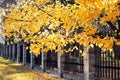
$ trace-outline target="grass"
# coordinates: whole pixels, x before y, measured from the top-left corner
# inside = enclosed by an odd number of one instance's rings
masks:
[[[21,65],[21,64],[11,62],[10,60],[4,59],[0,57],[0,80],[63,80],[58,78],[52,76],[52,75],[47,73],[43,73],[36,71],[33,70]]]

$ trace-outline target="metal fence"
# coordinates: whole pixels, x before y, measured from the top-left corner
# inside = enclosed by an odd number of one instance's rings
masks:
[[[104,52],[99,52],[95,54],[96,58],[95,56],[95,62],[96,76],[97,77],[101,79],[110,80],[120,80],[120,60],[116,59],[115,57],[115,53],[114,52],[106,51]]]
[[[80,55],[77,57],[74,56],[76,55],[72,56],[68,53],[65,54],[65,59],[63,63],[64,64],[64,68],[63,69],[64,73],[71,73],[76,75],[80,75],[78,74],[83,73],[83,65],[84,67],[83,60],[83,56]]]
[[[63,67],[63,71],[64,73],[68,73],[78,75],[82,73],[83,73],[84,68],[83,57],[80,53],[80,50],[83,51],[83,46],[81,45],[78,44],[80,43],[76,43],[76,42],[72,44],[69,44],[65,47],[67,48],[65,49],[70,48],[72,49],[74,50],[69,52],[68,52],[63,55],[64,56]],[[74,48],[72,47],[76,47],[76,48],[73,49]]]
[[[28,43],[25,45],[29,48],[27,50],[26,48],[26,63],[30,64],[30,58],[31,60],[30,53],[30,47],[29,46],[31,45]]]
[[[41,65],[41,54],[37,56],[35,56],[35,64],[37,65]]]
[[[97,47],[95,50],[95,68],[94,66],[95,70],[95,76],[99,78],[99,79],[112,80],[120,80],[120,55],[119,57],[120,53],[120,47],[118,46],[114,48],[114,52],[106,51],[105,52],[101,51],[101,49]],[[63,69],[63,73],[68,73],[72,74],[79,75],[84,73],[84,61],[83,57],[79,52],[80,49],[76,49],[71,52],[66,53],[61,56],[63,60],[62,59],[62,64],[61,64]],[[46,67],[47,68],[54,70],[58,70],[58,55],[55,51],[51,51],[51,50],[46,53],[46,57],[45,61]],[[0,43],[0,52],[1,56],[7,58],[11,57],[12,59],[12,52],[10,52],[10,46],[12,51],[12,47],[9,45],[1,45]],[[26,63],[30,64],[31,63],[30,59],[31,61],[31,53],[30,55],[29,50],[30,49],[26,50]],[[34,64],[39,65],[41,65],[42,60],[41,59],[42,56],[40,54],[39,56],[34,58],[35,61]],[[20,49],[20,55],[19,60],[20,58],[20,62],[23,62],[23,46],[21,45],[19,49]],[[15,50],[14,48],[15,55],[14,53],[16,60],[17,58],[17,44],[15,44]],[[83,46],[78,45],[82,50]],[[5,50],[5,54],[4,52]],[[90,62],[92,62],[91,60]]]
[[[14,49],[15,47],[14,51],[15,49],[15,60],[17,60],[17,44],[15,42],[14,47],[15,45]]]
[[[20,45],[20,61],[22,64],[23,60],[23,45]]]
[[[47,53],[46,66],[48,68],[55,69],[53,68],[58,68],[57,61],[58,57],[57,59],[57,53],[54,52],[56,51],[51,50],[50,49]]]

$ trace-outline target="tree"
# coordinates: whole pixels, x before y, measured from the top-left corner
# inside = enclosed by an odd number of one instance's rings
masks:
[[[5,36],[10,37],[8,38],[13,37],[19,41],[30,42],[30,49],[35,55],[39,55],[41,51],[47,52],[49,50],[54,50],[59,51],[57,50],[62,50],[62,53],[67,50],[63,48],[69,44],[77,42],[78,43],[82,45],[89,45],[88,47],[95,45],[100,47],[104,50],[112,50],[113,43],[120,44],[119,38],[120,14],[120,4],[119,0],[74,0],[76,1],[70,0],[72,1],[64,0],[57,1],[51,0],[31,0],[31,1],[24,4],[19,7],[10,10],[10,14],[4,16],[5,20],[4,33]],[[73,47],[68,50],[71,51],[75,48],[77,49],[77,45]],[[42,49],[43,44],[44,45],[44,49]]]

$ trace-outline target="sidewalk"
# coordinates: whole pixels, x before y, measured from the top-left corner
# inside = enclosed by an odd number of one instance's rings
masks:
[[[54,78],[51,74],[45,73],[41,73],[30,69],[26,67],[21,65],[21,64],[11,62],[10,60],[4,59],[0,57],[0,80],[62,80],[60,79],[59,79],[55,77]]]

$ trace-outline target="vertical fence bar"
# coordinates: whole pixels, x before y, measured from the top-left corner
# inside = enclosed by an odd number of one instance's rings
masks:
[[[81,56],[80,62],[82,63],[80,69],[81,69],[81,73],[83,73],[83,69],[84,71],[83,66],[84,66],[83,61],[83,56]]]
[[[100,72],[100,77],[102,77],[102,71],[101,73],[102,69],[102,66],[101,68],[102,64],[102,63],[101,59],[102,61],[101,52],[100,54],[99,57],[100,55],[99,62],[100,60],[99,67],[99,71],[100,69],[99,74]]]
[[[116,73],[117,75],[117,79],[119,79],[119,60],[117,60],[116,64],[117,62],[117,69]]]
[[[110,55],[111,56],[109,51],[108,62],[108,77],[110,80],[110,65],[111,67],[110,62],[110,57],[111,59]]]
[[[105,76],[107,79],[108,75],[108,64],[107,66],[108,59],[107,61],[108,55],[107,57],[108,51],[106,51],[105,54],[105,67],[106,65],[105,72]]]
[[[79,66],[80,72],[82,72],[81,69],[82,68],[81,61],[82,63],[81,58],[81,54],[80,57],[80,65]]]
[[[6,57],[6,45],[4,45],[4,49],[5,59]]]
[[[100,67],[101,63],[100,64],[101,57],[101,53],[98,53],[98,67],[97,65],[98,69],[98,77],[101,77],[100,73],[101,71]]]
[[[112,62],[112,57],[110,59],[110,71],[111,71],[110,75],[110,79],[112,79],[112,72],[113,74],[112,67],[113,63]],[[111,54],[112,55],[112,52],[110,52]]]
[[[7,45],[7,48],[8,58],[9,60],[9,45]]]
[[[117,70],[118,78],[119,80],[120,78],[120,71],[119,60],[117,60],[118,72]]]
[[[102,76],[104,79],[104,72],[105,74],[104,67],[105,69],[104,63],[104,59],[105,55],[104,57],[105,52],[101,53],[103,54],[102,59]]]
[[[110,71],[109,66],[110,66],[109,63],[109,55],[107,55],[108,59],[107,57],[107,77],[109,78]],[[108,53],[106,54],[109,54],[109,50]]]
[[[116,79],[117,75],[116,73],[117,71],[117,64],[116,66],[117,62],[116,64],[116,59],[114,59],[114,79],[116,80],[117,78]]]
[[[111,79],[113,80],[114,78],[113,77],[114,73],[113,68],[114,62],[112,61],[114,61],[112,57],[111,60],[111,66],[112,72],[111,76],[112,78]],[[112,51],[111,53],[113,54]]]
[[[17,44],[17,61],[19,64],[20,60],[20,46],[18,42]]]
[[[12,46],[11,48],[12,44],[8,45],[10,46],[10,61],[12,58]]]
[[[5,45],[3,43],[3,48],[4,58],[6,58],[5,49]]]
[[[17,61],[17,43],[14,44],[15,48],[15,61]]]
[[[11,49],[11,56],[10,60],[12,60],[13,50],[13,46],[12,48],[13,44],[10,45]]]
[[[27,55],[26,50],[26,45],[27,44],[23,43],[23,48],[22,46],[23,50],[22,48],[23,52],[23,63],[21,64],[25,65],[26,63],[26,53]]]
[[[11,48],[9,43],[9,60],[11,57]]]
[[[97,72],[97,57],[96,59],[97,55],[96,54],[98,53],[95,53],[95,72]],[[96,73],[95,77],[99,76],[98,75],[98,73]],[[96,52],[96,51],[95,50],[95,52]]]
[[[4,58],[6,58],[5,49],[5,45],[3,43],[3,48]]]
[[[6,49],[5,50],[6,54],[6,58],[8,58],[8,51],[7,50],[8,46],[6,44]]]
[[[9,57],[9,45],[7,45],[7,60]]]
[[[12,59],[14,62],[15,58],[15,44],[13,44],[12,47]]]

